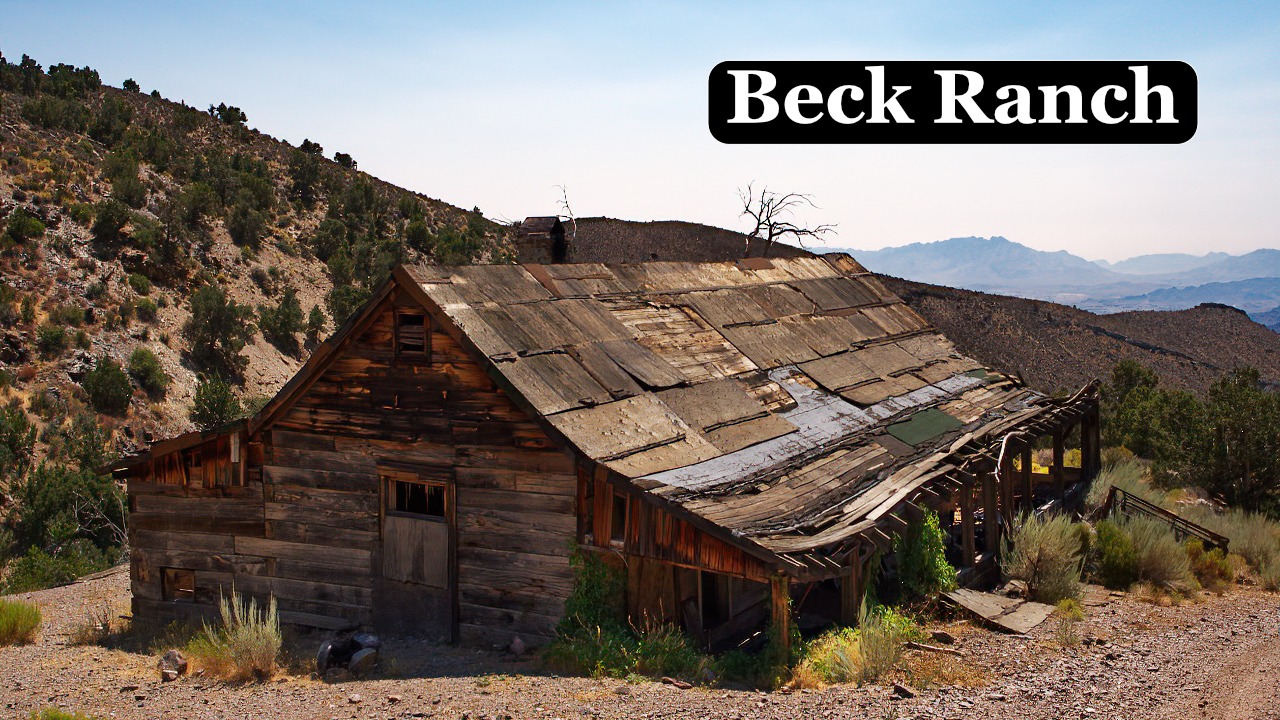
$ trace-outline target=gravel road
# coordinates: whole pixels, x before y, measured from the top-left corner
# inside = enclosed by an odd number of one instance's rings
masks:
[[[290,674],[264,684],[227,686],[196,676],[161,684],[154,656],[67,644],[67,634],[96,608],[127,607],[128,574],[123,573],[21,596],[42,606],[45,628],[34,646],[0,648],[0,700],[4,717],[26,718],[33,709],[58,706],[106,717],[147,719],[444,718],[455,720],[642,718],[879,718],[916,719],[986,718],[1028,720],[1047,718],[1255,720],[1280,716],[1280,597],[1248,588],[1176,607],[1160,607],[1125,597],[1103,596],[1076,628],[1082,643],[1062,648],[1053,618],[1027,636],[1000,635],[959,621],[942,626],[955,635],[963,656],[948,662],[965,669],[965,684],[915,688],[913,697],[901,697],[888,685],[765,693],[715,687],[683,690],[669,684],[557,677],[542,670],[535,661],[520,661],[498,654],[401,640],[388,643],[383,655],[396,661],[390,677],[330,683]]]

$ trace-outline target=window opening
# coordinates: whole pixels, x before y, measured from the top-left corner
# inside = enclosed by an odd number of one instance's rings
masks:
[[[410,313],[397,313],[397,352],[426,352],[426,316],[422,314]]]
[[[389,510],[400,513],[445,520],[446,502],[446,487],[442,484],[415,482],[399,480],[392,480],[392,491],[389,495],[390,506]]]
[[[621,543],[625,542],[626,536],[626,526],[628,514],[628,495],[615,492],[612,501],[611,534],[611,540],[617,543]]]
[[[162,575],[162,597],[166,600],[180,602],[195,602],[195,578],[194,571],[190,570],[173,568],[163,568]]]

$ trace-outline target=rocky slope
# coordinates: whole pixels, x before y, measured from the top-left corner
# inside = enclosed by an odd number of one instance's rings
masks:
[[[154,96],[103,86],[92,69],[53,65],[46,71],[25,57],[23,63],[0,62],[0,373],[0,402],[31,408],[52,402],[60,407],[45,423],[82,410],[86,396],[77,381],[98,357],[108,356],[123,364],[138,346],[153,350],[172,383],[162,398],[136,391],[127,412],[103,421],[118,432],[119,452],[136,448],[147,434],[170,435],[192,427],[187,417],[199,368],[181,331],[188,319],[190,294],[202,285],[219,285],[237,304],[273,306],[292,290],[303,313],[318,306],[326,315],[321,335],[331,330],[395,262],[465,262],[504,258],[508,253],[506,230],[479,215],[383,182],[357,170],[352,158],[327,159],[319,145],[307,142],[296,148],[247,126],[242,112],[224,105],[204,112]],[[257,332],[242,352],[247,361],[235,390],[246,402],[272,394],[305,361],[306,348],[292,349],[289,342],[269,343]],[[39,346],[47,328],[64,328],[66,349]]]

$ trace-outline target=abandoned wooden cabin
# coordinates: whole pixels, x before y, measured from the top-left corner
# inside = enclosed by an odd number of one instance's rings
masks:
[[[968,580],[990,565],[1001,531],[1021,509],[1057,501],[1098,469],[1097,397],[1092,386],[1069,398],[1048,398],[967,358],[848,255],[736,262],[442,267],[400,267],[365,306],[314,353],[304,368],[257,415],[224,428],[165,440],[115,468],[128,487],[134,616],[159,619],[213,612],[221,592],[277,597],[284,621],[328,628],[365,624],[390,632],[502,646],[518,636],[531,646],[550,641],[574,581],[569,557],[576,547],[626,565],[631,616],[672,621],[714,648],[772,621],[815,623],[854,619],[873,557],[891,548],[893,534],[933,508],[950,530],[952,559]],[[1053,446],[1049,472],[1033,473],[1032,449]],[[1065,467],[1066,447],[1079,444],[1081,468]]]

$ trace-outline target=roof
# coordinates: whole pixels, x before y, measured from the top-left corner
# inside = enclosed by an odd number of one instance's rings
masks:
[[[489,362],[517,397],[578,451],[625,477],[641,491],[676,505],[777,555],[796,554],[819,564],[908,502],[930,481],[962,474],[964,462],[1010,431],[1073,412],[1077,401],[1050,400],[956,352],[954,346],[847,254],[831,254],[815,258],[751,259],[727,263],[671,263],[437,267],[405,268],[408,277]]]
[[[556,226],[560,224],[560,219],[556,216],[539,216],[535,217],[528,217],[521,223],[519,231],[521,235],[540,233],[549,233],[553,231]]]
[[[360,333],[395,286],[403,287],[487,363],[490,372],[550,433],[660,503],[745,549],[814,573],[835,572],[862,537],[878,544],[888,540],[881,529],[938,486],[972,481],[972,462],[992,461],[1008,433],[1042,433],[1078,419],[1097,390],[1090,385],[1069,399],[1047,398],[957,352],[952,344],[848,255],[831,254],[808,258],[754,258],[724,263],[658,262],[624,265],[399,266],[362,309],[315,351],[304,367],[253,419],[221,432],[255,432],[270,425]],[[120,470],[179,447],[209,440],[217,432],[182,435],[114,466]]]

